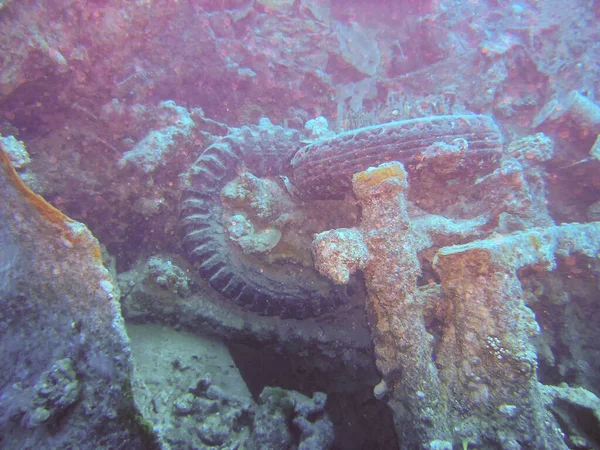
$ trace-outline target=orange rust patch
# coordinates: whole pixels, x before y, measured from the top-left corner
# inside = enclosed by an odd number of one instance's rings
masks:
[[[361,172],[354,175],[354,181],[371,187],[381,182],[391,178],[398,178],[403,181],[404,177],[404,173],[400,166],[396,165],[386,165],[388,166],[375,168],[376,169]]]
[[[101,250],[99,245],[94,244],[92,247],[92,255],[94,259],[94,260],[101,261]]]

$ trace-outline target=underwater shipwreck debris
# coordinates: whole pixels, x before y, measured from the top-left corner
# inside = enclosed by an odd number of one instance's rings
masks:
[[[323,273],[332,272],[326,269],[340,265],[339,255],[331,251],[340,247],[340,240],[350,239],[349,248],[360,248],[364,246],[369,250],[348,254],[344,260],[346,265],[363,267],[368,294],[365,308],[368,316],[375,348],[376,364],[383,378],[374,391],[377,398],[386,400],[394,412],[397,436],[406,447],[422,447],[424,443],[449,436],[448,424],[440,419],[446,412],[440,378],[432,363],[432,338],[426,330],[423,315],[423,304],[418,300],[417,281],[420,269],[417,253],[417,242],[406,208],[405,194],[408,189],[407,173],[401,163],[392,162],[355,174],[352,180],[354,191],[363,207],[363,215],[359,228],[352,233],[333,234],[329,232],[317,236],[313,247],[317,265]]]
[[[531,124],[533,128],[537,128],[542,125],[560,121],[567,119],[571,121],[579,128],[593,135],[600,133],[600,106],[592,100],[579,92],[574,90],[569,92],[564,101],[561,101],[555,97],[548,102],[533,119]]]
[[[452,304],[441,343],[436,350],[436,362],[447,384],[453,383],[453,394],[455,405],[448,416],[455,415],[454,424],[479,423],[477,433],[482,440],[488,429],[504,430],[496,436],[497,442],[509,438],[516,442],[529,442],[532,448],[565,448],[562,434],[551,413],[540,406],[540,397],[544,387],[536,380],[538,357],[530,339],[541,331],[534,315],[524,301],[525,296],[517,272],[526,267],[549,271],[555,269],[557,257],[580,254],[596,259],[600,245],[600,223],[587,224],[570,224],[535,229],[444,248],[439,251],[434,261],[434,268],[439,273],[444,294]],[[506,405],[513,405],[514,414],[507,413]],[[470,413],[464,413],[468,404]]]
[[[206,149],[189,170],[189,187],[182,195],[180,211],[180,226],[183,245],[191,262],[195,264],[200,274],[209,281],[212,287],[237,303],[262,314],[302,318],[321,314],[334,309],[336,299],[326,283],[308,270],[301,273],[288,264],[281,264],[277,267],[263,263],[251,253],[246,253],[235,243],[230,240],[223,225],[225,209],[221,201],[222,189],[238,175],[238,169],[243,166],[255,179],[283,173],[286,164],[299,144],[298,132],[272,125],[268,120],[262,120],[259,126],[244,127],[224,137]],[[233,233],[239,224],[233,219],[228,222]]]
[[[180,224],[183,246],[190,260],[215,289],[238,304],[260,314],[299,318],[317,316],[335,309],[344,300],[343,293],[311,267],[284,261],[271,265],[249,251],[245,251],[227,236],[224,224],[225,217],[230,217],[227,228],[231,231],[240,224],[231,218],[235,214],[222,203],[223,188],[242,171],[257,177],[279,176],[290,167],[299,202],[320,199],[340,199],[350,192],[351,175],[388,160],[399,160],[405,163],[420,164],[419,168],[425,170],[430,162],[443,158],[452,162],[454,169],[475,172],[484,171],[495,164],[502,147],[501,136],[497,126],[489,116],[461,115],[457,116],[438,116],[391,123],[346,132],[332,138],[320,140],[297,151],[300,144],[297,132],[274,125],[264,118],[258,126],[244,127],[208,147],[191,167],[188,173],[189,185],[181,197]],[[448,144],[446,151],[439,150],[428,159],[426,151],[435,143]],[[270,251],[269,246],[246,246],[247,250],[261,248]]]
[[[353,174],[386,161],[399,161],[406,165],[419,161],[421,154],[435,143],[453,144],[455,140],[464,139],[468,147],[468,158],[463,155],[461,167],[465,170],[476,166],[480,170],[487,165],[492,165],[502,148],[502,141],[500,131],[491,117],[479,115],[458,115],[456,116],[435,116],[388,123],[345,132],[333,138],[316,142],[303,148],[296,153],[291,162],[293,170],[295,186],[305,196],[321,198],[342,197],[351,190],[351,178]]]
[[[0,240],[3,246],[0,256],[12,258],[0,263],[1,301],[0,328],[2,332],[0,355],[4,365],[0,395],[0,439],[2,448],[23,448],[24,443],[31,448],[113,448],[158,449],[151,431],[143,428],[130,394],[132,366],[129,344],[119,306],[119,291],[101,261],[98,242],[84,225],[70,219],[26,187],[11,165],[7,154],[0,145]],[[11,244],[10,254],[4,244]],[[8,275],[11,284],[3,282]]]
[[[427,302],[433,301],[417,285],[417,277],[421,269],[417,260],[418,240],[406,210],[407,175],[400,163],[390,163],[356,174],[353,178],[354,190],[363,207],[363,216],[359,227],[351,230],[330,230],[316,236],[313,247],[316,264],[321,273],[341,283],[348,277],[340,276],[340,267],[350,272],[358,268],[364,271],[368,294],[366,306],[375,348],[376,362],[383,379],[374,389],[375,397],[386,401],[394,413],[397,435],[405,448],[433,448],[433,443],[445,442],[448,449],[456,438],[467,439],[477,445],[527,442],[533,448],[566,448],[560,428],[551,413],[540,400],[545,387],[537,381],[537,356],[530,339],[541,331],[534,314],[524,302],[524,294],[517,272],[527,266],[542,270],[554,270],[557,258],[578,254],[597,259],[600,248],[600,223],[563,225],[535,229],[442,248],[434,258],[433,267],[440,277],[443,299],[450,304],[441,320],[439,336],[436,340],[426,325]]]

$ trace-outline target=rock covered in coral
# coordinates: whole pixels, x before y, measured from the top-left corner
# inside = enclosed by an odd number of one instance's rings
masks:
[[[16,169],[21,169],[25,167],[31,163],[30,157],[26,150],[23,142],[18,140],[13,136],[6,136],[4,137],[0,135],[0,141],[3,149],[7,154],[11,162],[12,166]]]
[[[284,218],[294,212],[296,208],[287,192],[277,183],[270,179],[259,178],[248,172],[245,172],[225,185],[221,191],[221,197],[225,211],[224,218],[224,227],[230,240],[238,243],[245,253],[264,253],[270,251],[279,244],[283,233],[278,229],[287,222]]]
[[[318,118],[308,120],[305,124],[304,128],[309,131],[312,138],[318,138],[325,137],[332,134],[333,132],[329,130],[329,125],[327,119],[322,116],[316,117]]]
[[[422,160],[432,160],[431,166],[431,170],[435,173],[441,176],[447,175],[457,171],[464,162],[465,158],[469,157],[468,152],[469,142],[463,138],[457,138],[449,142],[436,142],[423,151],[421,158]]]
[[[0,237],[2,262],[0,266],[0,285],[3,311],[0,321],[2,332],[1,356],[11,369],[3,371],[0,401],[0,433],[3,447],[64,448],[75,446],[82,448],[157,448],[153,433],[141,425],[131,395],[131,353],[118,302],[119,291],[101,261],[99,243],[83,225],[68,218],[26,187],[13,169],[6,153],[0,147]]]
[[[530,135],[510,142],[506,148],[507,153],[524,163],[531,162],[544,162],[550,160],[554,155],[554,150],[555,144],[553,140],[543,133],[537,133],[534,135]]]
[[[128,325],[128,331],[132,341],[132,351],[136,362],[133,381],[133,391],[136,403],[144,418],[155,430],[164,448],[178,448],[182,445],[189,445],[199,449],[226,449],[248,440],[251,430],[253,400],[225,346],[216,340],[176,331],[164,326],[146,325]]]
[[[313,244],[313,252],[317,257],[315,260],[315,267],[322,274],[329,277],[337,284],[344,284],[348,283],[350,276],[358,270],[365,267],[369,257],[369,252],[360,233],[356,230],[352,229],[336,229],[317,234],[314,239]]]
[[[123,154],[118,164],[122,168],[130,164],[147,173],[153,173],[157,167],[163,166],[168,163],[170,159],[177,157],[177,152],[185,149],[185,141],[191,139],[191,132],[195,125],[187,109],[176,105],[174,101],[165,101],[158,106],[158,119],[164,127],[153,130],[130,150]]]
[[[189,278],[187,274],[170,259],[156,255],[149,259],[148,264],[149,276],[160,287],[180,296],[184,297],[189,294]]]
[[[33,388],[37,395],[33,398],[30,411],[25,415],[24,420],[29,427],[33,428],[44,422],[52,422],[59,415],[76,402],[80,393],[80,383],[73,368],[73,360],[66,358],[56,362],[49,371],[43,374]]]
[[[277,221],[282,214],[289,213],[293,211],[295,207],[288,195],[279,184],[272,180],[264,178],[259,178],[249,172],[245,172],[225,185],[221,191],[221,198],[229,210],[244,210],[256,220],[265,223]]]
[[[230,239],[240,245],[244,253],[252,254],[253,253],[265,253],[275,248],[281,239],[281,231],[269,228],[262,230],[256,230],[253,224],[246,219],[246,217],[240,214],[236,214],[227,218],[225,222],[225,227]]]
[[[331,448],[333,441],[333,426],[327,417],[325,411],[326,395],[322,393],[315,393],[311,399],[295,391],[287,391],[280,388],[267,387],[260,393],[259,404],[256,414],[253,433],[249,447],[253,449],[272,448],[297,448],[301,450],[323,450]]]
[[[249,450],[269,448],[330,449],[334,438],[333,426],[325,412],[326,394],[316,392],[311,399],[299,393],[278,388],[265,387],[255,404],[226,347],[218,341],[189,333],[177,332],[168,328],[154,325],[132,325],[127,327],[132,339],[132,347],[136,365],[133,385],[136,402],[145,419],[150,423],[160,438],[164,448],[175,448],[186,443],[200,449],[227,449],[240,446]]]

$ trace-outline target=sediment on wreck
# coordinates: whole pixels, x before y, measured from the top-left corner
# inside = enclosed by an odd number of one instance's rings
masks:
[[[14,170],[4,150],[0,147],[0,290],[1,300],[0,325],[1,335],[0,356],[5,365],[0,380],[0,447],[5,448],[69,448],[73,446],[83,449],[152,449],[158,447],[152,432],[141,419],[134,405],[131,390],[131,363],[129,343],[120,311],[118,289],[101,262],[99,244],[85,226],[68,218],[26,187]]]

